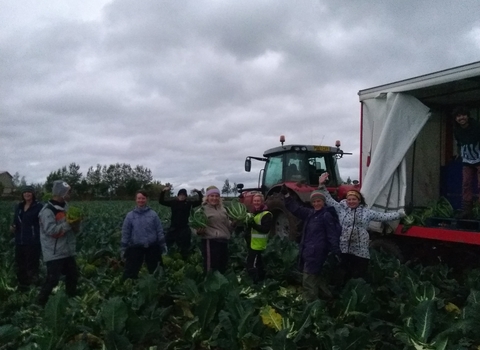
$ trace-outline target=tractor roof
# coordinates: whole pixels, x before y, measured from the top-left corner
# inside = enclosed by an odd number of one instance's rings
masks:
[[[265,157],[277,155],[282,153],[291,152],[312,152],[322,154],[336,154],[340,150],[336,147],[325,146],[315,145],[285,145],[266,150],[263,155]]]

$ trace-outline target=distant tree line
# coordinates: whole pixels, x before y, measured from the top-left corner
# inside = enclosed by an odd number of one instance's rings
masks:
[[[41,198],[43,194],[52,193],[53,182],[60,179],[66,181],[72,188],[72,195],[73,199],[85,200],[104,199],[132,199],[136,192],[141,189],[145,190],[151,198],[157,198],[164,187],[170,187],[170,196],[174,196],[174,192],[172,184],[168,183],[163,184],[159,181],[153,179],[151,170],[140,165],[133,167],[128,164],[123,163],[119,163],[108,165],[99,165],[89,167],[85,176],[80,170],[80,165],[73,162],[56,170],[51,172],[47,177],[45,183],[34,183],[28,184],[35,188],[37,195]],[[14,196],[19,195],[21,188],[27,185],[25,177],[16,172],[13,176]],[[229,179],[226,179],[220,193],[228,197],[231,195],[235,196],[238,194],[237,183],[231,185]],[[191,190],[190,195],[194,197],[197,193]],[[200,191],[205,195],[205,190],[203,187]]]
[[[62,167],[55,171],[52,171],[47,177],[45,183],[36,183],[28,184],[35,188],[36,192],[39,197],[46,193],[51,193],[54,180],[65,180],[72,188],[72,197],[75,199],[87,200],[96,199],[132,199],[136,192],[141,189],[146,191],[150,197],[157,198],[165,186],[171,187],[170,194],[173,195],[173,186],[169,183],[162,184],[160,181],[153,180],[151,169],[138,165],[132,168],[129,164],[119,163],[103,166],[99,164],[95,167],[90,167],[85,175],[80,170],[80,166],[74,162],[69,165]],[[24,175],[21,178],[17,171],[13,176],[12,180],[14,187],[14,195],[17,196],[23,187],[27,185]]]
[[[170,183],[163,184],[158,181],[154,181],[151,170],[145,167],[138,165],[133,168],[129,164],[119,163],[103,166],[99,164],[95,167],[90,166],[85,176],[80,171],[80,166],[75,163],[71,163],[68,167],[64,166],[56,171],[51,172],[47,177],[44,187],[46,192],[51,192],[54,180],[64,179],[72,188],[73,195],[82,199],[97,199],[101,198],[118,199],[131,199],[138,190],[142,189],[148,192],[150,196],[157,197],[166,185],[173,188]]]

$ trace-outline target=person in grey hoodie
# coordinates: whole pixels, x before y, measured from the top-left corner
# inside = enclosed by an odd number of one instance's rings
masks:
[[[77,288],[78,275],[78,271],[75,259],[76,251],[76,239],[74,234],[80,228],[76,225],[70,225],[66,220],[66,214],[68,209],[67,202],[70,197],[70,186],[62,180],[57,180],[53,182],[52,194],[52,198],[42,209],[39,214],[40,230],[40,239],[42,250],[43,259],[46,263],[47,271],[46,281],[41,290],[38,297],[38,302],[41,306],[45,305],[53,289],[58,284],[61,274],[65,275],[66,292],[68,296],[75,296]]]
[[[153,273],[156,269],[158,265],[163,265],[161,255],[166,253],[167,249],[162,225],[158,214],[147,205],[147,193],[141,190],[136,192],[136,208],[127,214],[122,227],[121,252],[122,259],[125,259],[125,267],[123,277],[125,279],[129,278],[134,279],[138,278],[138,273],[145,260],[149,273]]]

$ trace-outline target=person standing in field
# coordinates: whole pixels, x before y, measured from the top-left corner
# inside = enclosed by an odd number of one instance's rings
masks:
[[[146,263],[148,271],[152,274],[159,265],[163,266],[161,255],[167,252],[163,228],[158,214],[147,205],[148,197],[146,191],[138,190],[135,197],[136,208],[127,214],[122,227],[121,252],[122,259],[125,259],[125,267],[123,277],[125,279],[129,278],[134,279],[138,278],[138,274],[143,263]]]
[[[202,207],[207,218],[207,227],[202,229],[197,229],[197,234],[202,238],[201,243],[201,250],[203,258],[204,271],[207,272],[216,270],[222,273],[226,272],[229,257],[228,248],[228,243],[231,237],[232,227],[226,211],[220,197],[220,192],[218,188],[214,186],[209,186],[206,190],[206,195],[203,200]]]
[[[383,222],[388,221],[397,220],[405,216],[403,208],[397,212],[389,213],[383,213],[368,209],[363,196],[359,191],[353,190],[348,191],[345,199],[339,202],[332,198],[325,185],[329,175],[326,171],[319,178],[319,191],[324,195],[327,205],[334,207],[338,215],[342,227],[342,231],[340,236],[341,266],[346,279],[355,278],[362,278],[366,280],[370,256],[369,251],[369,234],[367,230],[369,225],[370,221],[379,221]]]
[[[167,185],[160,194],[159,201],[160,204],[171,208],[171,224],[165,238],[168,249],[175,243],[176,243],[184,260],[189,256],[191,249],[191,229],[189,226],[189,216],[192,208],[200,206],[202,203],[203,195],[199,190],[194,189],[198,196],[198,200],[191,200],[187,199],[187,192],[184,188],[179,190],[176,198],[171,200],[165,200],[165,194],[169,192],[171,188]]]
[[[304,299],[308,302],[316,300],[320,293],[323,298],[332,298],[332,295],[320,275],[321,271],[330,251],[338,257],[340,253],[339,242],[339,234],[335,221],[337,220],[325,207],[326,198],[324,194],[317,190],[312,192],[310,196],[310,202],[313,208],[308,208],[298,203],[289,193],[287,187],[283,184],[281,191],[285,198],[285,206],[291,213],[304,222],[299,249],[299,265],[300,269],[303,273],[303,279]]]
[[[265,279],[265,270],[263,261],[262,252],[266,249],[268,240],[268,235],[273,224],[273,216],[264,203],[264,196],[260,193],[253,195],[251,212],[254,216],[247,225],[247,233],[245,237],[247,244],[248,253],[246,262],[247,264],[247,271],[254,284],[256,284]]]
[[[474,183],[475,177],[477,177],[477,189],[480,194],[480,126],[478,122],[469,116],[469,110],[465,107],[457,107],[452,111],[452,115],[455,121],[454,132],[454,136],[456,140],[458,148],[458,153],[462,160],[462,212],[459,218],[467,219],[472,218]]]
[[[66,219],[66,214],[68,210],[67,202],[70,198],[70,186],[62,180],[57,180],[53,182],[52,195],[52,199],[45,204],[39,214],[40,230],[40,236],[43,258],[46,264],[47,270],[46,282],[41,289],[38,298],[38,302],[41,306],[45,305],[54,287],[58,285],[61,274],[65,275],[66,294],[71,297],[76,295],[78,276],[78,271],[75,258],[76,252],[76,239],[74,233],[79,231],[79,224],[69,224]]]
[[[35,191],[32,186],[27,186],[22,189],[22,201],[16,206],[11,231],[15,236],[15,259],[17,270],[17,279],[20,290],[27,290],[28,286],[38,281],[41,250],[40,239],[40,228],[38,215],[43,207],[41,203],[36,200]]]

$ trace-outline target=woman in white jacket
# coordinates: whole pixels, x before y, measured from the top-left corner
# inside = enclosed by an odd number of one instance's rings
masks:
[[[319,178],[319,190],[325,195],[327,205],[334,207],[338,215],[342,230],[340,238],[340,245],[342,264],[346,274],[345,278],[365,278],[367,273],[368,265],[370,257],[369,250],[369,234],[367,230],[369,225],[370,221],[388,221],[397,220],[405,216],[405,212],[402,210],[392,213],[383,213],[368,209],[363,196],[359,191],[353,190],[347,192],[346,199],[339,202],[332,198],[324,184],[328,178],[328,173],[324,173]]]

